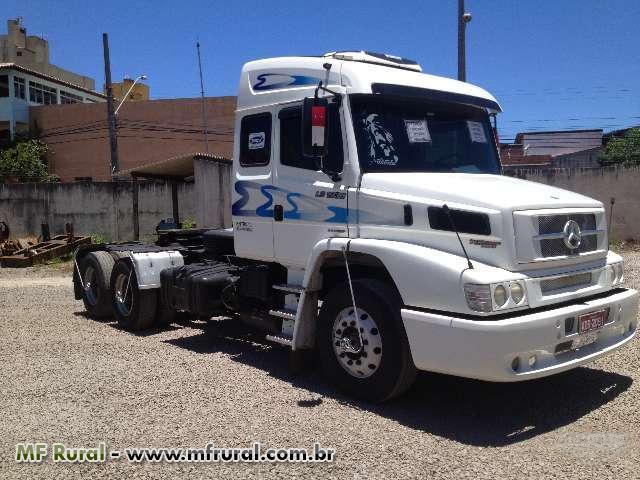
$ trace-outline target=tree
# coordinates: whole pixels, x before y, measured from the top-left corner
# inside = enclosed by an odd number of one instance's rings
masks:
[[[47,145],[39,140],[32,139],[25,141],[19,141],[8,147],[0,151],[0,181],[6,181],[14,179],[20,182],[30,182],[55,181],[56,176],[49,175],[46,163],[46,155],[48,151]]]
[[[603,153],[600,155],[599,160],[602,165],[640,165],[640,128],[634,128],[627,131],[623,138],[612,138],[606,145]]]

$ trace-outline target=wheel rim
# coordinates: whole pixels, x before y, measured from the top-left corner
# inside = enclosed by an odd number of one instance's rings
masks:
[[[97,279],[96,272],[93,266],[89,265],[86,269],[84,275],[84,285],[85,299],[91,306],[95,306],[98,302],[98,284]]]
[[[375,321],[368,312],[360,308],[357,309],[357,314],[353,307],[349,307],[340,311],[334,321],[332,332],[332,341],[334,352],[339,363],[345,371],[356,378],[366,378],[371,376],[379,369],[382,358],[382,343],[380,331]]]
[[[133,290],[131,283],[131,271],[127,274],[123,273],[119,273],[116,278],[114,292],[116,308],[122,316],[128,316],[132,310],[134,301]]]

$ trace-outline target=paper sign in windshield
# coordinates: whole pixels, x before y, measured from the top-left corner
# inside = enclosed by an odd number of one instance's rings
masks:
[[[408,139],[410,143],[431,143],[431,138],[430,133],[428,129],[427,121],[423,119],[421,120],[404,120]]]
[[[482,123],[473,121],[467,121],[467,124],[470,136],[472,142],[477,143],[487,143],[487,139],[485,133]]]
[[[265,146],[265,132],[256,132],[249,134],[248,143],[248,149],[251,150],[263,149]]]

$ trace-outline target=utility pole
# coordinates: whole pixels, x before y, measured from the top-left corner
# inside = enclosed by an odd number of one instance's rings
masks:
[[[464,0],[458,0],[458,80],[466,82],[466,24],[470,22],[472,17],[470,13],[466,13],[465,10]]]
[[[209,154],[208,135],[208,131],[207,120],[205,99],[203,79],[202,70],[200,48],[200,44],[197,40],[197,51],[199,71],[200,82],[201,88],[201,93],[202,113],[203,129],[205,145],[205,152]]]
[[[119,170],[118,147],[117,140],[117,131],[116,118],[114,110],[114,103],[111,77],[110,60],[108,38],[107,33],[103,33],[103,43],[105,74],[105,82],[107,98],[107,109],[109,133],[110,145],[111,171],[112,179],[115,179]]]

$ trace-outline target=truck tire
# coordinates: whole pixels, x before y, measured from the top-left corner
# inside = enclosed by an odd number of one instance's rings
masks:
[[[416,370],[412,360],[408,342],[400,314],[401,300],[394,287],[384,282],[368,279],[355,279],[353,283],[357,314],[354,310],[348,282],[336,285],[329,293],[322,304],[316,338],[318,355],[323,373],[329,380],[351,395],[371,402],[384,402],[405,392],[415,380]]]
[[[141,331],[149,328],[154,324],[158,299],[158,289],[139,290],[135,269],[128,260],[121,259],[116,262],[111,275],[110,283],[111,287],[113,312],[120,326],[124,329],[130,331]]]
[[[82,281],[84,288],[81,292],[83,302],[86,310],[91,318],[100,319],[112,316],[112,310],[110,290],[110,278],[114,264],[114,260],[109,253],[102,251],[89,252],[79,263],[79,267],[82,277]]]

